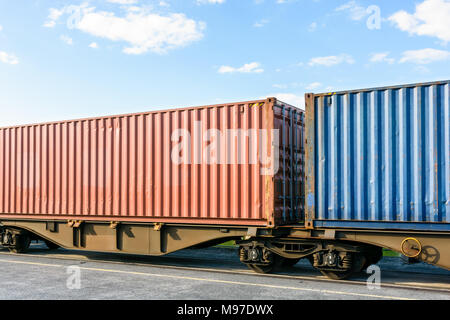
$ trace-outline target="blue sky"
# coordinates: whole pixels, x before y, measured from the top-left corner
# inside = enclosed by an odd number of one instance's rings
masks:
[[[276,96],[302,108],[304,92],[320,92],[450,79],[450,0],[385,1],[277,0],[119,0],[64,1],[54,0],[0,0],[0,126],[136,112],[167,108],[222,103]]]

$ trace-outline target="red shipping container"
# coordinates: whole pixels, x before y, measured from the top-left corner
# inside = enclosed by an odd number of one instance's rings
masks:
[[[92,220],[196,224],[272,226],[297,222],[302,219],[303,203],[303,111],[271,98],[266,100],[85,119],[4,128],[0,128],[0,218]]]

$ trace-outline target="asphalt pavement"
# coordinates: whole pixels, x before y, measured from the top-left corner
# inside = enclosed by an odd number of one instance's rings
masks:
[[[210,299],[227,300],[280,300],[314,300],[335,299],[376,300],[380,299],[397,300],[430,300],[441,299],[450,300],[450,271],[423,264],[404,265],[399,258],[385,258],[379,263],[380,283],[370,279],[371,274],[362,274],[349,281],[329,281],[312,268],[307,261],[302,261],[294,267],[273,276],[256,275],[240,263],[235,250],[223,248],[214,248],[198,250],[186,250],[163,257],[135,256],[62,250],[46,250],[42,244],[33,245],[28,255],[12,255],[5,249],[0,249],[0,299],[108,299],[147,299],[206,300]],[[397,287],[397,285],[412,286],[411,288]]]

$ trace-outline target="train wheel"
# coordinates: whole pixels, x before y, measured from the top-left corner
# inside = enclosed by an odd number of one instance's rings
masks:
[[[352,269],[353,273],[359,273],[363,271],[366,265],[368,260],[366,256],[362,254],[358,253],[355,253],[353,256],[353,260]]]
[[[273,264],[267,265],[263,265],[247,264],[248,268],[257,273],[264,274],[270,273],[274,271],[275,268],[274,268]]]
[[[341,280],[348,279],[353,273],[353,271],[349,270],[351,271],[320,271],[323,275],[331,279],[336,280]]]
[[[282,264],[283,267],[292,267],[298,263],[301,259],[302,258],[292,259],[285,258]]]
[[[17,253],[25,253],[28,249],[30,245],[31,241],[31,238],[28,233],[21,233],[23,234],[19,234],[15,235],[16,239],[15,244],[14,246],[8,248],[10,252]]]
[[[281,266],[282,266],[285,259],[282,257],[274,254],[273,261],[269,264],[264,265],[254,264],[246,264],[249,268],[257,273],[264,274],[272,273],[273,272]]]
[[[350,269],[344,271],[332,270],[321,270],[319,267],[318,269],[321,273],[331,279],[336,280],[342,280],[350,278],[353,275],[362,271],[367,262],[365,261],[367,261],[364,255],[360,253],[354,253],[352,256]]]
[[[46,240],[44,240],[45,243],[48,248],[48,249],[52,250],[56,250],[56,249],[60,248],[60,246],[50,241]]]

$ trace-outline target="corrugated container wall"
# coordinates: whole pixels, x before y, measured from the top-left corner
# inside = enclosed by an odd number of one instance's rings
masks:
[[[450,231],[450,114],[449,81],[343,92],[331,94],[307,94],[306,146],[307,202],[307,223],[314,226],[409,229]]]
[[[272,225],[296,222],[300,215],[300,202],[291,210],[290,204],[278,201],[279,195],[275,194],[273,176],[268,169],[278,153],[277,162],[283,162],[284,152],[273,153],[272,146],[273,129],[282,130],[292,117],[298,117],[295,128],[299,141],[303,138],[302,115],[298,109],[286,105],[284,117],[278,116],[283,105],[272,98],[260,101],[144,113],[13,127],[0,129],[0,218],[64,219],[184,223],[199,224]],[[295,155],[300,159],[301,147],[295,150]],[[286,149],[291,147],[290,139],[285,142]],[[290,172],[289,167],[280,169]],[[228,139],[229,132],[235,135]]]

